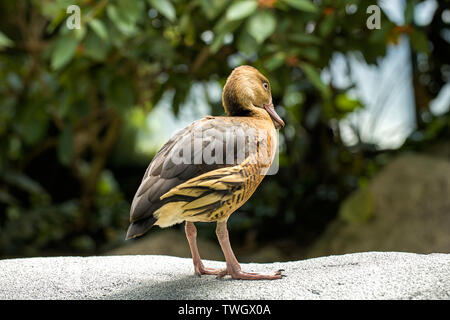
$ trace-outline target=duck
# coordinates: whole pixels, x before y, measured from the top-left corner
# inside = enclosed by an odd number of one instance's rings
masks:
[[[195,275],[216,275],[219,279],[230,275],[232,279],[251,280],[268,280],[281,279],[284,275],[280,269],[268,274],[243,271],[231,247],[227,225],[228,218],[250,198],[269,171],[275,156],[278,142],[277,130],[282,128],[285,124],[275,110],[272,98],[270,82],[261,72],[252,66],[243,65],[233,69],[227,79],[222,92],[222,104],[225,112],[224,116],[207,116],[194,122],[177,132],[161,147],[148,166],[131,204],[130,215],[130,222],[125,239],[140,237],[155,225],[164,228],[184,222],[187,241],[191,252]],[[203,265],[197,245],[196,222],[216,222],[216,234],[226,262],[226,268],[222,269],[207,268]]]

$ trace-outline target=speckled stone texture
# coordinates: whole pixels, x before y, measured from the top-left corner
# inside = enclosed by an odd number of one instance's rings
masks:
[[[394,252],[367,252],[317,258],[299,261],[267,264],[241,264],[244,271],[267,272],[284,269],[286,277],[280,280],[249,281],[233,280],[229,278],[218,279],[214,276],[206,276],[198,277],[193,274],[193,265],[190,259],[156,255],[68,257],[35,258],[0,260],[0,299],[251,299],[450,299],[450,254],[421,254]],[[208,267],[224,267],[225,263],[205,260],[204,264]]]

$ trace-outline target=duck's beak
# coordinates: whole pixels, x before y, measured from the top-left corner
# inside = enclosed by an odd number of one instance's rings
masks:
[[[270,104],[264,105],[265,110],[268,112],[271,117],[276,128],[279,129],[285,126],[285,124],[284,122],[276,112],[274,108],[274,106],[272,102]]]

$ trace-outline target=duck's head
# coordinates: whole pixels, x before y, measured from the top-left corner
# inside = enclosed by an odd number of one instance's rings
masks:
[[[284,122],[275,111],[272,100],[270,83],[266,77],[259,72],[256,68],[249,66],[241,66],[234,69],[228,78],[223,89],[222,100],[225,111],[230,116],[250,116],[258,113],[264,108],[270,116],[276,128],[278,129],[284,126]]]

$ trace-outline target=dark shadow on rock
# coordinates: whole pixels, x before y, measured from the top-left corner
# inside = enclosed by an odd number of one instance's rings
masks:
[[[173,300],[210,299],[208,293],[221,291],[233,281],[240,281],[230,279],[232,278],[217,279],[216,276],[210,275],[205,275],[201,277],[194,275],[190,275],[175,279],[161,282],[153,281],[148,281],[148,283],[142,283],[130,285],[127,289],[105,296],[104,299],[113,300],[117,299],[130,300],[166,300],[168,299]],[[239,298],[237,295],[235,299]]]

